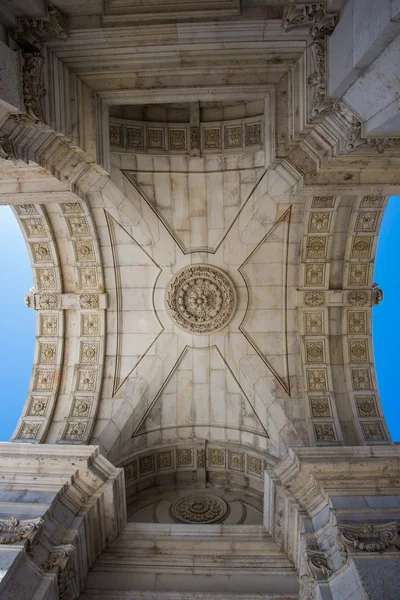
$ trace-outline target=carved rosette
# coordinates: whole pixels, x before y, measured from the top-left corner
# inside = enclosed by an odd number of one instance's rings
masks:
[[[233,316],[236,306],[236,292],[233,284],[224,272],[217,268],[206,264],[198,264],[183,268],[172,278],[167,287],[165,301],[167,311],[172,320],[183,330],[200,335],[206,335],[219,330],[226,326]]]
[[[206,496],[192,496],[180,499],[173,504],[171,508],[171,515],[173,519],[179,522],[195,524],[207,524],[219,522],[225,518],[229,510],[227,505],[220,497],[208,495]]]

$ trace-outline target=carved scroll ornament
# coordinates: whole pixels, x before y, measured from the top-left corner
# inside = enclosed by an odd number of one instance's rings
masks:
[[[352,548],[362,551],[371,552],[381,552],[396,542],[398,534],[398,524],[394,521],[380,525],[372,525],[365,522],[362,526],[338,525],[337,528],[339,540],[346,550]]]

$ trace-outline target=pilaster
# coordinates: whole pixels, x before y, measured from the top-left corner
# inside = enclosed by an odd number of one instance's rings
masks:
[[[397,446],[385,447],[306,448],[294,450],[265,477],[265,525],[275,540],[293,561],[299,570],[301,600],[348,598],[354,600],[382,598],[393,600],[398,599],[400,556],[400,545],[398,536],[400,517],[400,450]]]
[[[50,600],[56,598],[75,600],[82,591],[86,574],[96,558],[112,540],[116,538],[126,522],[125,493],[122,469],[115,468],[99,454],[98,448],[91,446],[48,445],[34,446],[26,444],[2,443],[0,447],[0,458],[2,466],[2,476],[0,490],[0,567],[2,574],[0,585],[0,596],[3,600],[24,599]]]

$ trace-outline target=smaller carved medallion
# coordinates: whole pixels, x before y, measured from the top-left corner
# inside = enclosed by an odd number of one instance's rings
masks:
[[[200,524],[215,523],[224,519],[228,512],[228,506],[220,497],[208,495],[204,496],[197,495],[179,499],[171,506],[171,515],[176,521],[185,523]]]

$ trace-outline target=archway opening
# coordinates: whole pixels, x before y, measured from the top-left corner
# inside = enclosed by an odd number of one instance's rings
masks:
[[[400,261],[399,229],[400,225],[400,196],[390,198],[384,216],[379,236],[374,275],[374,279],[384,291],[384,301],[373,308],[373,339],[374,351],[379,390],[383,409],[390,432],[394,441],[400,441],[400,421],[398,417],[399,395],[398,395],[396,374],[398,367],[398,361],[400,330],[399,291],[398,278],[398,265]]]
[[[27,309],[24,302],[24,296],[33,285],[32,271],[26,244],[17,221],[10,207],[6,206],[0,206],[0,259],[1,263],[0,274],[0,364],[1,400],[2,417],[0,421],[0,441],[8,441],[12,435],[22,411],[25,402],[31,376],[35,339],[36,317],[35,311]]]

